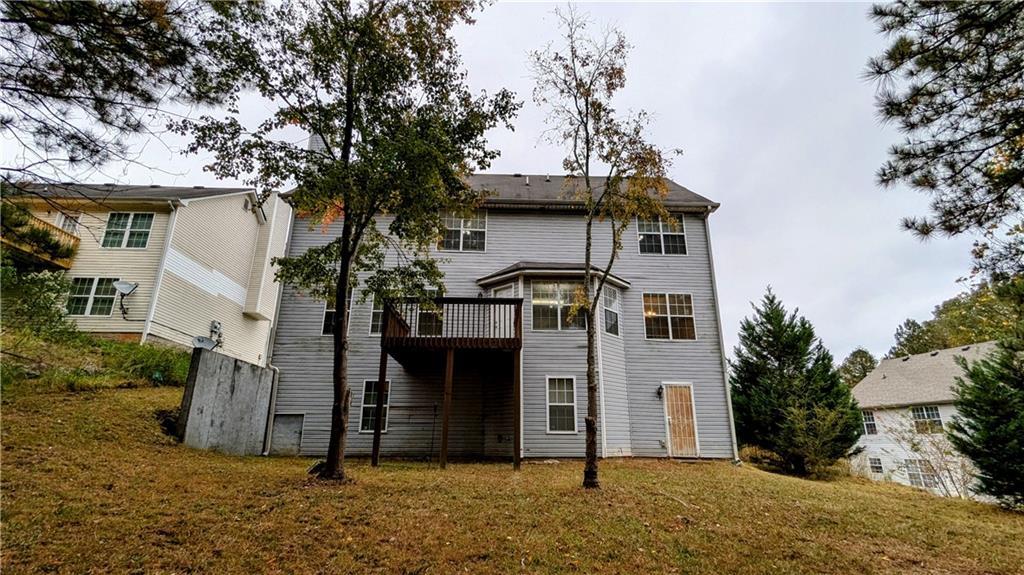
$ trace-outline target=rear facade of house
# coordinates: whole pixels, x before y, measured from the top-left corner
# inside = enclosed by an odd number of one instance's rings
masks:
[[[377,401],[385,403],[381,452],[385,456],[436,457],[444,442],[451,457],[508,458],[518,452],[525,458],[580,457],[584,455],[586,400],[586,334],[582,317],[569,314],[570,301],[583,276],[584,221],[576,203],[566,199],[567,179],[516,175],[474,175],[470,184],[488,193],[483,208],[470,215],[446,217],[447,233],[434,254],[445,274],[443,303],[431,309],[408,304],[385,307],[356,291],[350,317],[349,381],[352,391],[348,454],[370,454]],[[677,222],[633,222],[627,231],[598,315],[599,453],[603,458],[620,456],[730,458],[736,457],[707,219],[718,205],[671,182],[667,202]],[[285,286],[278,314],[271,363],[281,371],[275,400],[271,452],[323,455],[328,446],[332,392],[332,306]],[[288,251],[293,257],[332,240],[341,229],[338,221],[323,229],[297,217],[293,225]],[[594,263],[607,262],[612,235],[607,221],[595,226]],[[383,342],[389,393],[377,394]],[[451,369],[450,399],[445,398],[445,373]],[[442,436],[447,405],[449,422],[448,441]],[[381,216],[376,225],[385,232],[389,219]]]

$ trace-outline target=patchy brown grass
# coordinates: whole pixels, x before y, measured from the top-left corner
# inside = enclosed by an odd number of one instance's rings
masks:
[[[18,396],[3,405],[2,562],[4,573],[42,572],[383,573],[561,573],[1024,573],[1024,516],[975,503],[940,499],[914,490],[850,479],[816,483],[722,463],[684,464],[662,461],[609,461],[602,463],[603,490],[588,493],[578,488],[582,464],[526,465],[520,474],[501,464],[456,464],[443,471],[417,463],[389,462],[376,470],[359,461],[351,464],[355,484],[341,486],[310,479],[305,472],[311,461],[297,458],[236,458],[187,449],[162,434],[155,414],[178,404],[181,389],[149,388]]]

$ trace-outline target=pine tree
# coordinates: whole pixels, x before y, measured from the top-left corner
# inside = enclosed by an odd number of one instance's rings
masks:
[[[859,347],[849,354],[840,366],[839,371],[840,377],[844,383],[851,387],[853,387],[867,376],[876,367],[878,363],[875,357],[866,349]]]
[[[958,378],[956,389],[956,406],[959,413],[950,426],[949,439],[959,451],[971,459],[978,471],[978,492],[994,497],[1008,507],[1024,508],[1024,325],[1018,324],[1014,334],[1000,342],[996,350],[986,358],[969,364],[961,358],[960,363],[965,370],[966,378]],[[1020,309],[1024,310],[1024,278],[1019,277],[1003,289],[1013,298]]]
[[[793,312],[788,314],[781,302],[769,288],[760,305],[754,306],[754,318],[745,318],[740,327],[740,344],[735,348],[730,380],[738,437],[742,443],[766,449],[779,457],[783,471],[804,476],[822,470],[847,454],[861,434],[860,412],[847,386],[841,380],[830,353],[825,349],[809,321]]]

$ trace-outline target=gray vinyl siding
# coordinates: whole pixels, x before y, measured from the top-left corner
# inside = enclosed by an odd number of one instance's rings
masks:
[[[685,216],[689,256],[639,256],[633,225],[629,228],[614,273],[633,284],[622,291],[621,339],[601,333],[608,455],[665,456],[665,419],[657,388],[664,381],[693,383],[701,456],[729,458],[732,454],[717,318],[702,214]],[[532,331],[531,280],[525,277],[520,285],[525,299],[523,314],[523,454],[527,457],[582,457],[584,453],[584,419],[586,412],[586,332]],[[282,370],[275,414],[304,414],[301,452],[311,456],[325,453],[330,425],[332,337],[320,335],[324,305],[288,286],[283,293],[272,362]],[[582,262],[584,225],[579,215],[542,212],[488,210],[486,252],[439,252],[448,295],[474,297],[485,292],[476,283],[476,279],[520,261]],[[473,365],[469,358],[456,354],[450,454],[507,456],[512,451],[508,441],[512,432],[511,355],[485,366]],[[435,454],[440,440],[441,370],[435,366],[413,376],[392,359],[387,370],[391,385],[390,417],[382,445],[383,454],[424,455],[430,451],[432,433]],[[349,378],[353,393],[348,453],[368,453],[372,435],[358,432],[363,379],[376,380],[379,360],[379,338],[369,335],[370,301],[355,304],[351,317]],[[646,291],[693,294],[698,341],[647,341],[644,337],[641,295]],[[577,433],[553,434],[547,432],[547,376],[575,376]],[[325,233],[300,219],[295,221],[289,253],[297,255],[336,236],[340,224],[335,224]],[[606,223],[595,229],[595,262],[605,262],[611,235]],[[436,426],[433,404],[438,403]]]

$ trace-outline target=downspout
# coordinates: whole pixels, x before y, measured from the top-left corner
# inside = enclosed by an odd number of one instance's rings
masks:
[[[272,438],[273,423],[276,406],[280,375],[280,370],[272,364],[274,346],[276,342],[276,336],[284,286],[279,286],[276,300],[274,317],[271,324],[266,353],[266,367],[274,372],[272,383],[271,394],[266,421],[265,435],[263,445],[263,451],[261,455],[265,456],[269,455]],[[294,210],[289,214],[284,251],[284,255],[288,254],[292,237],[294,214]]]
[[[716,280],[709,224],[711,210],[709,206],[706,210],[704,217],[705,225],[705,235],[707,244],[712,290],[718,324],[718,335],[720,350],[728,418],[731,436],[734,461],[739,461],[736,433],[732,404],[730,384],[728,380],[728,366],[724,346],[724,340],[721,316],[721,309]]]
[[[162,255],[158,267],[156,279],[154,286],[150,305],[144,325],[140,343],[145,343],[148,337],[155,313],[158,298],[162,284],[162,280],[165,272],[165,266],[172,241],[175,228],[177,209],[180,204],[176,201],[167,201],[171,209]]]
[[[601,458],[607,458],[607,438],[606,433],[607,421],[605,411],[605,394],[602,343],[604,338],[602,326],[603,318],[603,313],[599,314],[595,312],[595,319],[598,324],[596,346],[598,366],[599,405],[601,440]],[[603,302],[599,302],[598,309],[603,310]]]

